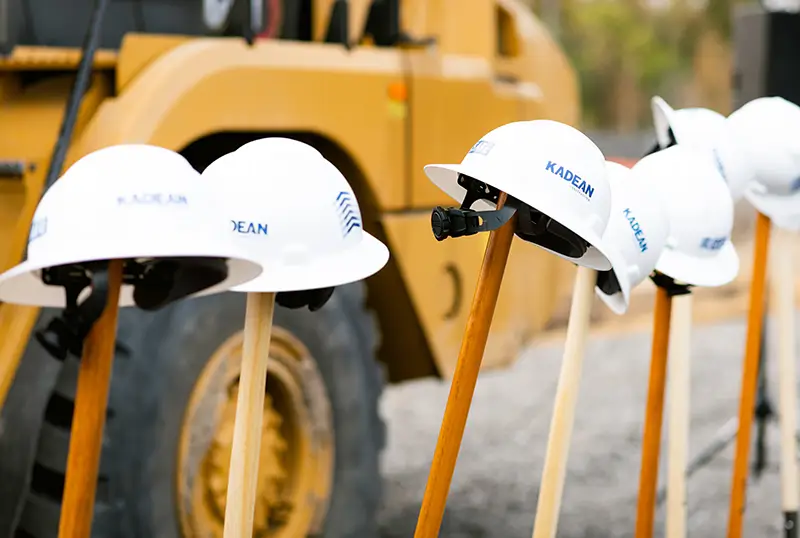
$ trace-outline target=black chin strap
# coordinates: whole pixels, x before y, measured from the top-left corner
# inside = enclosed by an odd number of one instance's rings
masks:
[[[588,242],[560,223],[539,211],[510,196],[502,208],[493,210],[481,211],[472,210],[471,206],[478,200],[485,200],[496,205],[499,199],[499,190],[472,177],[460,174],[457,182],[466,192],[460,208],[444,208],[438,205],[431,214],[431,225],[434,236],[439,242],[449,237],[467,236],[498,229],[517,214],[518,218],[515,234],[522,239],[568,257],[579,258],[585,254],[590,246]]]
[[[679,284],[671,277],[657,271],[654,271],[650,276],[651,281],[659,287],[665,290],[670,297],[689,294],[691,293],[691,286],[687,284]]]
[[[590,245],[574,232],[548,216],[528,206],[519,212],[518,225],[516,235],[522,239],[571,258],[580,258],[585,254]]]
[[[277,304],[283,307],[291,309],[300,309],[306,307],[312,312],[316,311],[323,307],[330,299],[335,291],[335,287],[324,288],[298,291],[284,292],[277,293],[275,300]]]
[[[598,271],[596,285],[603,293],[610,296],[621,292],[621,286],[615,272],[611,269],[606,271]]]
[[[61,361],[65,360],[69,352],[78,357],[82,355],[83,342],[96,321],[101,315],[106,305],[108,293],[108,262],[99,262],[89,271],[80,266],[62,266],[45,269],[42,273],[42,279],[45,284],[65,287],[66,305],[62,313],[51,320],[45,328],[36,332],[35,337],[50,355]],[[90,294],[82,303],[78,304],[78,298],[86,287],[90,287]]]
[[[105,307],[108,293],[108,261],[98,261],[52,267],[42,270],[42,280],[46,285],[63,287],[66,297],[65,309],[43,329],[35,333],[36,339],[51,356],[62,362],[70,354],[81,357],[83,342]],[[123,269],[123,284],[133,287],[133,298],[136,305],[143,310],[154,311],[220,283],[228,277],[228,267],[226,258],[194,257],[178,257],[140,260],[126,260]],[[91,289],[89,295],[80,305],[77,300],[87,287]]]

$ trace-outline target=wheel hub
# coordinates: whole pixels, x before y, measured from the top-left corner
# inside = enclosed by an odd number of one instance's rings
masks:
[[[295,538],[321,532],[332,484],[333,470],[333,427],[329,401],[320,375],[307,349],[287,331],[273,327],[263,416],[253,535],[259,538]],[[238,381],[242,347],[242,334],[238,333],[225,342],[209,360],[197,381],[189,401],[183,423],[178,458],[178,509],[183,538],[222,538],[238,389]]]
[[[287,449],[287,443],[280,430],[282,419],[272,406],[270,396],[266,394],[263,412],[263,421],[259,462],[259,471],[254,521],[254,535],[258,536],[267,535],[268,530],[279,526],[286,521],[287,502],[282,499],[281,493],[284,489],[288,475],[283,458]],[[229,473],[229,465],[231,457],[238,387],[238,383],[230,394],[219,426],[202,468],[203,481],[211,508],[219,518],[224,518],[226,504]]]

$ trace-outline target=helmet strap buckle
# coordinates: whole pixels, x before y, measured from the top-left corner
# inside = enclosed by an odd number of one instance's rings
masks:
[[[445,208],[438,205],[431,213],[431,225],[434,236],[439,242],[449,237],[458,237],[474,235],[480,232],[491,231],[498,229],[512,218],[517,213],[517,205],[510,196],[507,203],[501,208],[493,210],[477,211],[470,208],[477,200],[484,200],[496,204],[499,199],[499,190],[475,179],[461,174],[458,178],[458,182],[466,191],[463,201],[459,208]]]

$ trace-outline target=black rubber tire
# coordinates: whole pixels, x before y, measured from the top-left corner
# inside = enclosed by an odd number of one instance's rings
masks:
[[[93,532],[93,538],[182,538],[176,510],[177,455],[181,423],[193,385],[212,352],[243,326],[244,294],[228,293],[180,302],[152,315],[128,308],[120,312],[119,338],[131,355],[116,360],[110,403]],[[319,311],[276,309],[274,323],[300,338],[315,358],[330,400],[335,436],[335,476],[323,538],[378,538],[377,518],[381,497],[379,457],[385,442],[385,429],[377,408],[383,385],[382,371],[374,359],[379,333],[375,318],[364,308],[364,285],[360,283],[338,288],[327,305]],[[25,532],[18,537],[57,538],[58,495],[31,489],[24,507]],[[36,466],[41,467],[43,458],[51,468],[61,455],[65,467],[67,445],[63,432],[53,436],[50,411],[40,430]],[[64,406],[74,394],[74,383],[70,392],[68,379],[74,380],[78,362],[71,361],[64,365],[54,396]]]

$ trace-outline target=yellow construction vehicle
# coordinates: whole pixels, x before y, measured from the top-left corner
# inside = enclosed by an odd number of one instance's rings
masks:
[[[487,235],[437,243],[430,229],[431,208],[452,202],[424,176],[425,163],[458,161],[484,132],[509,121],[547,117],[575,125],[579,116],[578,80],[561,49],[520,0],[131,0],[97,3],[56,0],[0,0],[0,234],[3,271],[22,259],[35,206],[49,180],[87,152],[118,143],[151,143],[181,152],[198,170],[249,140],[267,136],[288,136],[314,145],[346,175],[360,200],[366,229],[391,247],[390,265],[365,283],[341,287],[321,311],[277,309],[264,419],[255,536],[277,538],[376,538],[381,484],[378,461],[386,437],[377,406],[383,384],[427,376],[449,376],[453,369]],[[121,314],[94,524],[96,537],[221,537],[243,323],[243,296],[229,293],[177,303],[153,314],[126,308]],[[75,390],[77,359],[55,360],[33,336],[54,317],[46,310],[0,303],[0,536],[56,537]],[[552,315],[559,295],[571,282],[570,265],[528,245],[514,245],[484,362],[485,369],[508,365]]]

